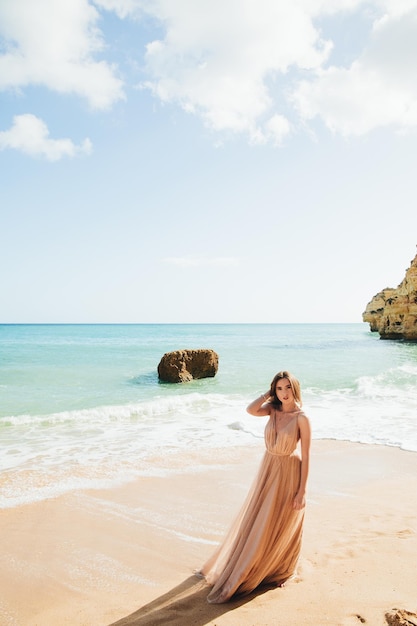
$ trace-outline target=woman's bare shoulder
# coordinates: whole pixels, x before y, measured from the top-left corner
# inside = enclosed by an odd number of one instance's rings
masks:
[[[307,415],[303,409],[301,408],[300,407],[297,418],[300,420],[305,420],[309,421],[309,419]]]

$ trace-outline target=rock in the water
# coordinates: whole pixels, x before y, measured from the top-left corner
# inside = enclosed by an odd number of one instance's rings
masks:
[[[218,370],[218,363],[219,359],[217,354],[214,350],[208,349],[185,349],[171,352],[164,354],[158,366],[158,376],[161,381],[174,383],[190,381],[194,379],[199,379],[207,377],[214,377]]]
[[[375,332],[379,332],[381,338],[386,339],[403,339],[417,341],[417,254],[406,272],[404,279],[396,289],[392,288],[387,288],[381,291],[373,297],[371,301],[367,304],[366,309],[362,316],[364,322],[369,322],[371,331]]]

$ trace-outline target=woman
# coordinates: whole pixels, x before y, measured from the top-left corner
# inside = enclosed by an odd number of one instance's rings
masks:
[[[240,512],[222,544],[198,573],[213,587],[208,597],[209,603],[224,603],[236,594],[248,594],[261,584],[280,586],[293,575],[300,552],[305,502],[305,493],[308,474],[311,433],[309,420],[301,409],[302,403],[299,381],[285,370],[275,375],[269,390],[249,404],[246,411],[255,416],[270,416],[265,429],[266,451],[258,475]],[[301,459],[296,450],[299,440],[301,445]]]

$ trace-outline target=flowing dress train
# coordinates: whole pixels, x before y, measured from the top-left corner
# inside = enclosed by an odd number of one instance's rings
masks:
[[[301,460],[296,450],[299,437],[298,416],[303,413],[299,410],[284,414],[273,409],[265,429],[265,438],[266,450],[258,473],[241,510],[222,543],[201,569],[200,573],[212,587],[207,599],[211,603],[224,603],[235,594],[247,594],[262,584],[282,585],[294,572],[300,552],[304,514],[304,510],[293,510],[293,501],[299,485],[301,468]],[[278,427],[278,415],[285,425]]]

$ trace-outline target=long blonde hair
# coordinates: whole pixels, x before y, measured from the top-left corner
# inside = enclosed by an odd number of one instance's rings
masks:
[[[276,392],[276,386],[279,380],[288,379],[296,402],[301,408],[302,404],[302,401],[300,384],[298,380],[291,373],[287,371],[279,371],[274,377],[271,383],[270,390],[270,401],[273,406],[279,410],[282,408],[282,402],[278,398]]]

